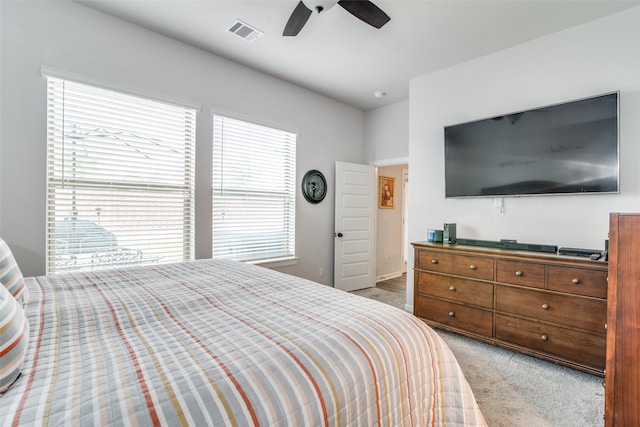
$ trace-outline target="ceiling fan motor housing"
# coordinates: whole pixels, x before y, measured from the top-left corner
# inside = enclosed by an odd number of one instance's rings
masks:
[[[314,10],[320,13],[331,8],[337,3],[348,12],[360,20],[376,28],[381,28],[391,19],[386,13],[369,0],[299,0],[288,20],[283,31],[283,36],[296,36],[305,25]]]
[[[306,7],[310,10],[314,10],[320,13],[324,11],[328,10],[334,6],[337,2],[337,0],[302,0]]]

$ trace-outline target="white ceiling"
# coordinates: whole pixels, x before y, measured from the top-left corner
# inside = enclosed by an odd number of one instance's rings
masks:
[[[640,4],[640,0],[396,0],[374,0],[391,18],[390,22],[378,30],[360,21],[337,5],[319,15],[314,13],[297,37],[282,37],[282,31],[298,0],[76,0],[86,5],[290,82],[364,110],[375,108],[408,99],[410,79],[608,15]],[[264,32],[262,37],[250,43],[229,32],[229,28],[236,18]],[[387,92],[387,96],[381,99],[374,96],[375,91]]]

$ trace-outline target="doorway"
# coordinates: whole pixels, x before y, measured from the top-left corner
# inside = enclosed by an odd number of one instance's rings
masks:
[[[377,166],[377,173],[379,182],[394,182],[393,194],[394,194],[393,206],[381,206],[379,202],[376,212],[376,241],[375,245],[376,259],[376,283],[406,277],[408,253],[407,209],[408,179],[408,164],[401,163],[389,165]],[[397,284],[398,280],[393,280]]]

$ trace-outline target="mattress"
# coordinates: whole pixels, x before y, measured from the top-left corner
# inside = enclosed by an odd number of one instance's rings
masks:
[[[306,280],[253,265],[221,260],[200,260],[189,262],[26,278],[31,297],[25,308],[30,325],[29,350],[20,378],[0,399],[0,425],[87,425],[370,426],[470,426],[486,424],[468,384],[449,348],[429,326],[402,310]]]

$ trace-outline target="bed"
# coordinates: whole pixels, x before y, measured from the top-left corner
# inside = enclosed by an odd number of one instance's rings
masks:
[[[261,267],[223,260],[198,260],[190,262],[25,278],[29,296],[24,308],[29,327],[28,346],[19,378],[0,397],[0,425],[92,425],[369,426],[486,425],[471,390],[449,348],[433,330],[412,315],[391,306]]]

